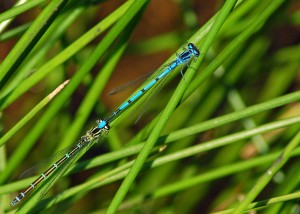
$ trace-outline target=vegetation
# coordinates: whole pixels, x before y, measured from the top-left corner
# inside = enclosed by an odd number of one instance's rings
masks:
[[[115,212],[128,213],[138,212],[157,213],[240,213],[255,210],[265,213],[297,213],[300,194],[298,193],[300,168],[298,160],[300,136],[299,80],[300,56],[299,35],[300,11],[296,1],[270,0],[241,0],[213,1],[209,4],[193,1],[163,1],[129,0],[122,3],[117,1],[53,0],[31,0],[19,5],[9,5],[2,3],[4,9],[0,16],[0,33],[2,60],[0,67],[0,105],[2,116],[0,191],[1,195],[0,206],[1,212],[35,213],[41,211],[48,213],[63,210],[67,213]],[[44,181],[42,185],[16,207],[10,207],[10,201],[23,189],[67,151],[62,149],[76,143],[82,135],[96,125],[94,121],[100,117],[104,118],[130,96],[130,92],[107,96],[110,90],[149,71],[156,75],[181,52],[188,42],[194,43],[200,50],[200,56],[181,72],[181,68],[176,69],[164,82],[164,88],[154,88],[113,121],[109,133],[91,143],[91,148],[83,150],[71,161]],[[33,177],[18,179],[22,172],[36,164],[34,168],[29,170]],[[140,113],[145,111],[143,117],[136,123]]]

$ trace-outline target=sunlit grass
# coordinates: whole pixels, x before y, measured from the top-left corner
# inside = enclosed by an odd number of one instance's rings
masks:
[[[179,69],[175,70],[166,81],[166,85],[149,104],[149,108],[138,124],[134,124],[136,112],[144,101],[144,96],[112,122],[110,132],[91,148],[89,152],[82,151],[76,159],[82,156],[86,159],[69,165],[64,171],[55,173],[17,207],[21,213],[43,210],[47,212],[61,210],[89,212],[108,211],[112,213],[119,209],[129,213],[140,212],[156,213],[161,212],[183,213],[232,212],[240,213],[244,210],[257,209],[266,213],[289,213],[297,207],[299,175],[298,148],[300,121],[299,101],[300,97],[299,88],[300,47],[287,31],[286,42],[282,42],[276,32],[282,32],[285,26],[294,34],[300,21],[299,12],[292,1],[274,0],[226,1],[204,25],[197,24],[197,18],[201,20],[200,4],[188,5],[183,2],[173,3],[181,9],[181,28],[137,41],[136,33],[152,27],[144,25],[149,10],[157,3],[144,0],[114,4],[114,9],[102,14],[109,2],[66,1],[54,0],[50,2],[33,1],[17,8],[8,9],[0,15],[0,21],[24,15],[23,11],[37,11],[30,23],[9,22],[3,29],[0,39],[5,39],[2,44],[14,43],[0,65],[0,106],[3,112],[1,145],[0,208],[3,213],[15,208],[10,207],[10,201],[36,177],[17,181],[17,177],[26,169],[46,159],[52,154],[77,141],[88,130],[95,125],[94,121],[110,114],[115,109],[107,104],[114,98],[120,104],[125,100],[105,95],[112,81],[111,75],[115,72],[122,82],[126,81],[130,69],[133,73],[138,67],[148,68],[156,60],[153,56],[162,51],[169,51],[169,59],[164,58],[158,68],[171,62],[188,42],[194,43],[202,53],[197,61],[193,61],[182,78]],[[69,78],[69,83],[52,99],[47,100],[47,95]],[[50,193],[41,200],[41,195],[50,188]]]

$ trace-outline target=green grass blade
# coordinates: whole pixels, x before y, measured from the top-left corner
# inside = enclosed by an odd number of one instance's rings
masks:
[[[29,10],[34,7],[44,2],[46,0],[33,0],[26,2],[22,4],[12,8],[9,10],[0,14],[0,23],[4,21],[12,18],[28,10]]]
[[[23,94],[40,81],[48,74],[71,57],[90,42],[102,33],[119,19],[124,13],[128,8],[131,5],[132,1],[128,1],[104,20],[100,22],[96,25],[90,30],[74,42],[68,47],[48,62],[46,63],[33,74],[29,77],[23,82],[11,93],[7,96],[0,96],[2,103],[1,108],[4,109]]]
[[[284,150],[267,170],[258,180],[254,187],[253,187],[247,195],[245,199],[234,209],[233,213],[237,214],[243,212],[250,204],[259,194],[271,180],[276,173],[277,173],[279,169],[281,169],[291,156],[295,148],[299,145],[300,141],[300,132],[298,132],[298,133],[287,146]]]
[[[129,189],[133,183],[138,173],[141,169],[144,163],[151,151],[154,145],[173,111],[175,110],[176,106],[180,100],[182,95],[187,87],[188,84],[192,79],[196,71],[192,69],[188,69],[189,71],[185,76],[178,86],[168,104],[160,117],[160,121],[156,125],[156,126],[149,137],[143,149],[136,159],[135,163],[132,167],[129,172],[109,206],[106,213],[115,213],[123,200]],[[206,52],[212,44],[212,43],[226,18],[237,1],[227,1],[217,17],[215,22],[207,36],[206,40],[203,43],[202,51]],[[196,65],[194,66],[199,67],[205,55],[200,56],[197,62],[190,66]]]
[[[35,42],[40,38],[42,32],[43,32],[49,27],[52,22],[54,17],[59,13],[68,1],[66,0],[53,0],[43,11],[34,22],[10,52],[0,66],[0,89],[2,89],[5,84],[24,59],[25,59],[27,54],[29,53],[31,48],[33,47]]]
[[[68,83],[70,81],[68,80],[66,81],[60,85],[52,92],[39,103],[25,116],[12,128],[0,139],[0,147],[4,145],[13,135],[17,132],[27,123],[40,111],[64,88]]]

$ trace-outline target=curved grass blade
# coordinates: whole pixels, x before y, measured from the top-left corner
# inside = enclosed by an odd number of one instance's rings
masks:
[[[1,72],[0,73],[0,88],[2,88],[7,82],[24,60],[35,44],[37,40],[41,37],[42,33],[50,26],[54,19],[63,8],[67,4],[68,0],[52,0],[49,4],[35,20],[30,27],[10,52],[1,64],[0,67]]]
[[[69,80],[66,80],[65,82],[60,85],[55,89],[45,98],[38,104],[25,116],[12,128],[0,139],[0,147],[6,143],[11,137],[27,123],[42,109],[61,91],[69,82]]]

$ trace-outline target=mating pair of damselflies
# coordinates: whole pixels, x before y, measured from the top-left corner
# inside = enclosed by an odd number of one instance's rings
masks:
[[[99,137],[110,129],[109,123],[116,118],[116,116],[128,108],[131,104],[142,96],[154,86],[163,81],[162,80],[176,68],[181,65],[185,65],[189,63],[194,57],[197,58],[200,54],[199,50],[193,43],[189,43],[187,47],[188,48],[184,48],[183,52],[176,57],[176,59],[166,66],[164,66],[165,68],[144,87],[136,93],[125,102],[120,105],[112,114],[105,119],[101,119],[97,121],[97,126],[88,131],[85,135],[81,137],[80,141],[69,150],[66,154],[50,167],[43,173],[32,183],[16,197],[12,200],[11,205],[15,206],[18,203],[35,188],[44,180],[55,171],[62,168],[69,159],[74,157],[84,148],[91,142]]]

